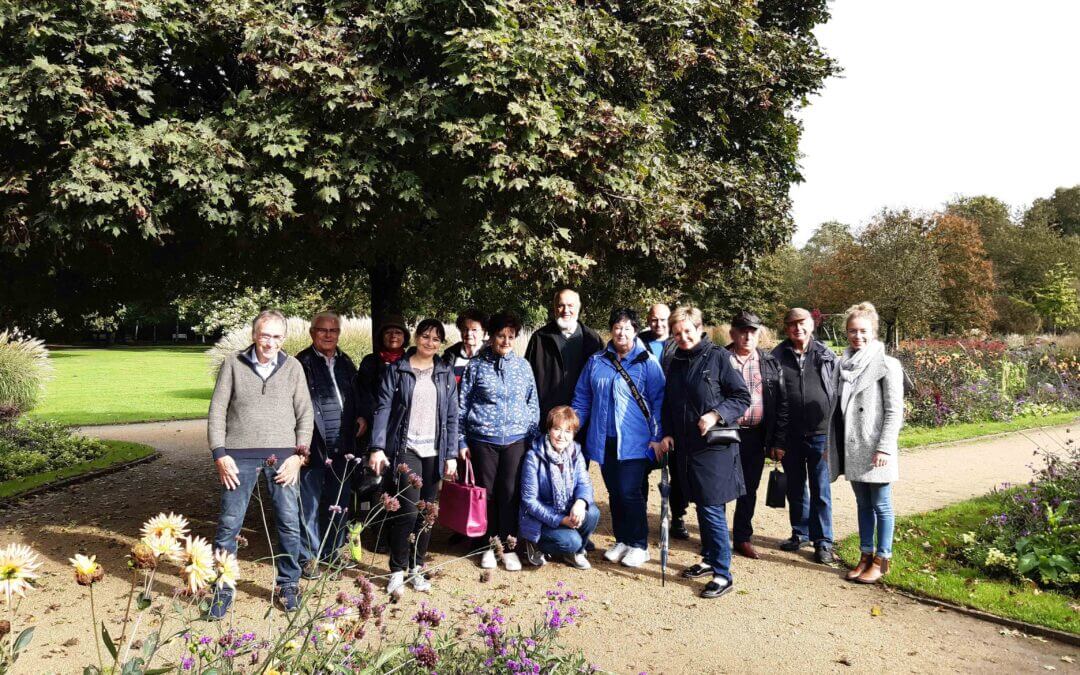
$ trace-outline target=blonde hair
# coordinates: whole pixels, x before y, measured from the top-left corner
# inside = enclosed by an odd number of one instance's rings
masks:
[[[873,334],[877,337],[879,325],[879,315],[874,305],[869,302],[861,302],[850,307],[846,310],[845,323],[845,329],[852,319],[859,318],[869,319]]]
[[[697,328],[701,328],[703,324],[703,316],[701,311],[695,307],[689,306],[681,306],[672,311],[668,320],[669,328],[673,328],[678,323],[685,321],[689,321]]]

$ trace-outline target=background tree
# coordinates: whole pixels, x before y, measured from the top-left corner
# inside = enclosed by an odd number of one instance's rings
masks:
[[[1080,184],[1069,188],[1061,187],[1056,189],[1051,197],[1036,199],[1025,213],[1023,219],[1024,225],[1039,224],[1044,224],[1052,227],[1063,235],[1080,235]]]
[[[0,208],[5,262],[19,255],[34,279],[49,279],[78,264],[99,305],[129,298],[132,277],[159,295],[175,297],[201,274],[255,287],[343,275],[369,288],[373,313],[403,309],[405,279],[473,280],[473,291],[494,284],[526,298],[542,298],[557,284],[630,275],[645,289],[692,284],[723,264],[748,269],[791,235],[788,188],[799,176],[796,163],[800,126],[793,113],[835,68],[818,47],[811,29],[827,18],[826,1],[553,3],[540,0],[510,0],[477,5],[448,0],[281,2],[89,0],[0,0],[0,88]],[[7,275],[4,293],[21,288],[25,275]],[[122,260],[123,272],[91,264],[101,260]]]
[[[993,267],[987,258],[979,226],[973,221],[956,215],[937,214],[932,218],[928,235],[938,263],[942,303],[936,322],[945,332],[955,332],[974,328],[988,330],[996,315],[993,305],[994,284]]]
[[[1058,331],[1080,326],[1080,302],[1078,302],[1078,292],[1080,286],[1076,275],[1064,264],[1058,264],[1046,272],[1043,283],[1033,291],[1034,299],[1032,305],[1047,319],[1052,330]]]

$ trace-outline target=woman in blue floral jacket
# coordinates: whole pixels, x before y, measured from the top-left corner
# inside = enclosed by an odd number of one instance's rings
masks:
[[[501,311],[490,317],[487,328],[489,343],[467,366],[460,385],[459,455],[464,461],[473,461],[477,484],[485,488],[488,495],[488,537],[497,537],[506,545],[509,538],[517,538],[520,501],[519,487],[522,461],[527,449],[538,432],[539,414],[538,394],[530,364],[513,351],[513,343],[522,327],[520,320],[513,312]],[[508,572],[521,570],[521,564],[516,553],[508,546],[502,560]],[[495,552],[487,550],[481,560],[481,567],[487,569],[497,567]]]

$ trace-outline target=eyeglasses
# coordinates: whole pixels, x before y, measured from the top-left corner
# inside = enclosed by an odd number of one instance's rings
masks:
[[[262,343],[279,343],[283,342],[285,335],[278,335],[270,334],[260,333],[255,336],[256,341]]]

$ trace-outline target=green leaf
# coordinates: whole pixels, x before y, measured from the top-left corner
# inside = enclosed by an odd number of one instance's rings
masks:
[[[104,643],[111,656],[115,659],[117,658],[118,652],[117,648],[112,639],[107,629],[104,620],[101,623],[101,635]]]
[[[23,630],[16,639],[13,646],[13,651],[16,655],[30,644],[34,633],[34,627],[32,626]]]
[[[1018,572],[1021,574],[1025,574],[1039,565],[1039,557],[1034,553],[1028,553],[1021,557],[1018,562]]]
[[[148,664],[157,648],[159,639],[159,633],[155,632],[149,634],[144,640],[142,650],[143,656]]]

